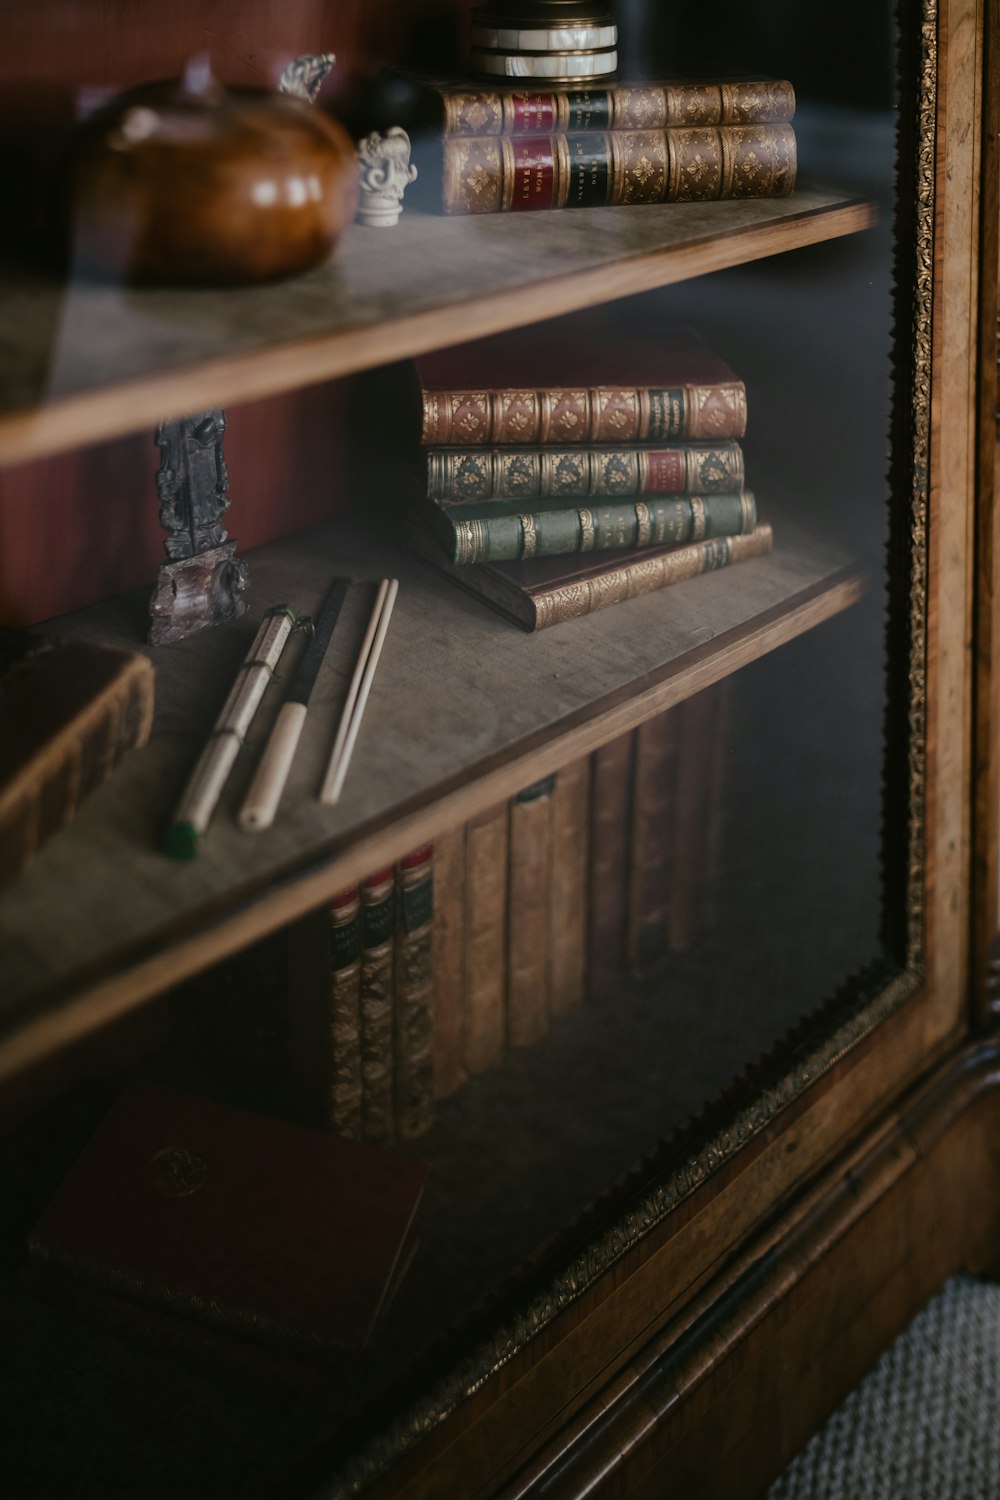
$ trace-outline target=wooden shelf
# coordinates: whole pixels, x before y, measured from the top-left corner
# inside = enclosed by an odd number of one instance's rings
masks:
[[[155,652],[157,711],[151,743],[130,757],[0,899],[0,1076],[8,1075],[320,903],[360,877],[811,628],[856,602],[864,583],[846,555],[780,524],[775,553],[528,636],[403,552],[372,541],[340,523],[250,553],[251,614],[239,622]],[[315,802],[340,695],[350,670],[350,638],[363,619],[366,590],[354,590],[315,696],[276,826],[262,835],[243,834],[233,820],[254,761],[254,743],[244,752],[197,861],[180,864],[159,853],[159,838],[264,608],[280,599],[313,610],[336,572],[371,578],[391,572],[402,580],[399,600],[341,805],[329,809]],[[148,595],[125,596],[52,624],[58,634],[136,646],[141,638]],[[253,740],[259,746],[281,697],[277,686],[264,701]]]
[[[408,212],[394,230],[382,232],[351,227],[328,267],[288,283],[245,290],[130,290],[78,281],[65,288],[26,272],[7,272],[0,284],[0,368],[4,393],[0,415],[0,465],[22,461],[153,426],[168,414],[253,399],[861,230],[875,222],[872,205],[825,191],[801,191],[787,199],[581,210],[559,215],[557,235],[551,215],[499,215],[455,220]]]

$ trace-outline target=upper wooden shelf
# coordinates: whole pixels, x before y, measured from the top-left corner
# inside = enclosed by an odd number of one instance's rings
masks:
[[[516,792],[853,604],[863,587],[857,568],[840,552],[780,523],[774,553],[528,636],[406,554],[337,524],[250,553],[251,613],[241,621],[155,652],[157,709],[151,743],[131,755],[0,899],[0,1076],[7,1075],[291,919],[460,821]],[[335,572],[372,578],[390,573],[402,580],[399,599],[341,804],[324,808],[315,800],[350,664],[349,641],[365,611],[364,590],[353,591],[343,621],[317,687],[289,785],[274,828],[257,836],[239,831],[234,818],[254,762],[253,745],[244,752],[197,860],[181,864],[159,852],[159,839],[264,608],[278,600],[314,610]],[[149,600],[127,595],[52,624],[57,633],[137,647]],[[281,690],[272,687],[258,716],[257,745],[272,722]]]
[[[394,230],[349,229],[330,264],[309,276],[267,287],[236,290],[132,290],[77,281],[65,287],[25,271],[7,271],[0,281],[0,464],[10,464],[154,426],[167,416],[261,397],[862,230],[875,222],[872,204],[824,191],[800,191],[788,199],[577,210],[557,215],[503,215],[449,219],[408,211]]]

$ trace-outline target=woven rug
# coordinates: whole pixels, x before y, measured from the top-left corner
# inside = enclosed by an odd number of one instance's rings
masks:
[[[1000,1287],[960,1276],[947,1283],[770,1489],[765,1500],[997,1500],[1000,1495]]]

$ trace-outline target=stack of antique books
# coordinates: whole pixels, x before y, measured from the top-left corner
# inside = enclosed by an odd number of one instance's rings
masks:
[[[746,387],[692,330],[676,330],[650,343],[609,348],[587,336],[586,325],[578,320],[553,341],[550,330],[520,331],[420,357],[416,363],[422,398],[423,494],[411,510],[410,543],[426,560],[531,631],[770,550],[772,529],[757,522],[755,498],[746,487],[742,447],[747,415]]]
[[[450,215],[788,196],[794,190],[797,166],[794,89],[788,81],[751,79],[579,84],[553,88],[537,78],[521,83],[442,82],[387,73],[373,83],[364,109],[370,118],[365,130],[385,119],[403,123],[413,137],[420,173],[415,192],[423,201]]]

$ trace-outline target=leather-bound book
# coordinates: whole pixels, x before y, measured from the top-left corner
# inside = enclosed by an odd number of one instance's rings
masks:
[[[505,802],[472,819],[466,827],[465,988],[464,1059],[466,1072],[476,1076],[498,1065],[504,1056],[506,1025],[506,946],[508,873],[508,808]]]
[[[461,566],[449,562],[437,539],[422,527],[410,525],[409,544],[417,554],[467,592],[474,595],[526,630],[540,630],[732,564],[769,553],[774,543],[771,525],[760,523],[751,534],[715,538],[679,546],[612,551],[595,556],[578,554]]]
[[[795,95],[791,84],[785,80],[678,81],[613,84],[583,89],[470,88],[468,84],[438,87],[444,131],[450,136],[536,135],[607,130],[638,130],[685,126],[706,126],[792,120],[795,110]]]
[[[745,477],[742,450],[737,442],[714,443],[678,443],[668,447],[618,446],[511,448],[427,449],[427,498],[445,506],[487,501],[514,502],[520,510],[531,509],[531,500],[546,499],[570,503],[598,496],[601,504],[631,496],[697,494],[730,495],[741,491]]]
[[[755,77],[694,77],[636,82],[601,82],[585,87],[528,86],[525,80],[503,83],[442,80],[385,69],[359,89],[340,89],[337,114],[346,115],[357,134],[396,123],[404,126],[413,137],[427,134],[464,137],[529,136],[613,130],[629,131],[701,126],[791,121],[796,109],[795,91],[790,81]]]
[[[393,1141],[395,1130],[394,1058],[394,983],[395,883],[394,870],[390,867],[370,876],[361,883],[361,1053],[362,1075],[362,1139],[383,1146]]]
[[[434,845],[425,845],[398,863],[396,874],[396,931],[394,965],[395,1004],[394,1017],[394,1078],[396,1134],[400,1140],[413,1140],[430,1128],[434,1118],[434,1082],[432,1049],[434,1022],[433,920],[434,898]]]
[[[111,775],[124,753],[147,742],[152,722],[155,672],[149,660],[141,654],[81,641],[52,642],[39,635],[0,629],[0,886],[27,867],[45,841],[72,819],[82,801]]]
[[[130,1299],[176,1310],[179,1314],[306,1346],[362,1348],[368,1343],[411,1246],[427,1169],[420,1164],[318,1131],[153,1086],[135,1087],[119,1099],[32,1231],[28,1250],[35,1264],[66,1273]]]
[[[550,1015],[555,1018],[569,1013],[581,1004],[586,993],[587,939],[589,916],[589,880],[590,757],[584,757],[559,770],[551,797],[551,852],[549,897],[548,980]]]
[[[508,1045],[515,1048],[531,1046],[543,1038],[549,1030],[549,928],[552,798],[556,777],[550,777],[525,789],[510,802],[509,810],[508,913],[506,1031]]]
[[[581,89],[528,89],[520,85],[496,88],[438,84],[434,90],[440,99],[440,119],[446,134],[456,136],[527,135],[619,129],[629,130],[701,125],[742,124],[792,120],[796,108],[792,84],[783,80],[740,80],[724,81],[678,80],[660,82],[614,83]]]
[[[724,680],[687,699],[678,709],[678,732],[683,748],[678,769],[677,790],[677,814],[674,838],[676,861],[673,885],[668,908],[668,937],[670,950],[681,953],[714,922],[716,879],[720,845],[725,818],[725,758],[729,717],[729,682]]]
[[[635,733],[620,736],[597,750],[592,757],[591,790],[589,927],[587,998],[599,1002],[611,1002],[619,991],[625,958],[628,884],[629,879],[632,787]]]
[[[693,329],[681,326],[666,329],[654,340],[602,325],[599,315],[584,319],[578,315],[560,319],[556,336],[549,325],[536,325],[422,355],[414,361],[421,402],[421,443],[430,447],[547,446],[551,445],[665,443],[675,441],[718,442],[742,438],[747,430],[746,386]]]
[[[296,1114],[304,1121],[356,1141],[362,1138],[362,1087],[360,894],[357,886],[344,890],[328,904],[291,925],[288,935],[288,972],[289,1050],[302,1099]]]
[[[432,961],[434,981],[434,1023],[432,1048],[435,1098],[448,1098],[466,1082],[468,1076],[464,1059],[465,919],[465,830],[463,825],[435,838]]]
[[[681,545],[721,536],[747,535],[756,526],[756,502],[749,490],[735,494],[709,494],[608,502],[604,498],[586,502],[528,501],[525,509],[508,515],[508,506],[489,502],[472,505],[428,505],[414,513],[418,521],[434,533],[452,563],[461,566],[485,562],[510,562],[543,557]]]
[[[455,215],[656,203],[788,196],[794,189],[796,177],[796,141],[793,127],[787,123],[750,124],[509,137],[462,137],[446,139],[443,144],[442,194],[444,213]]]
[[[680,760],[697,758],[703,747],[684,743],[680,731],[680,709],[671,709],[643,723],[635,732],[635,746],[626,949],[629,972],[643,978],[661,962],[668,951],[669,905],[675,893],[674,876],[683,881],[691,872],[678,866],[676,843],[676,824],[679,795],[678,781]]]

